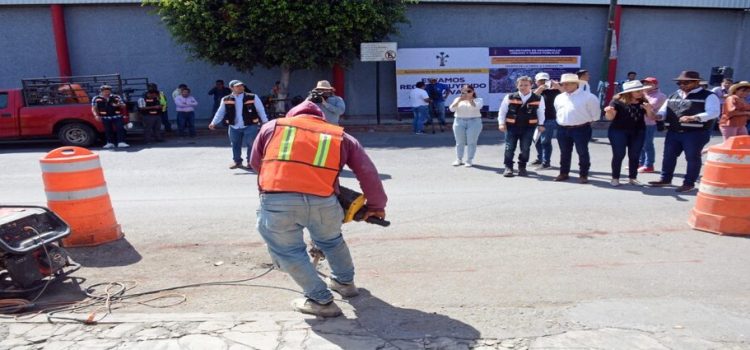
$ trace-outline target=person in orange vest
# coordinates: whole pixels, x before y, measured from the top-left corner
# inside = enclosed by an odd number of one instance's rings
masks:
[[[263,126],[253,144],[250,165],[257,174],[260,197],[260,208],[257,219],[257,228],[266,243],[275,265],[288,273],[303,290],[305,297],[293,300],[292,305],[299,312],[325,317],[334,317],[341,314],[341,310],[333,301],[332,290],[346,298],[357,296],[358,291],[354,283],[354,267],[348,247],[342,236],[341,229],[344,212],[337,198],[339,173],[345,164],[354,172],[367,199],[365,219],[370,217],[385,218],[386,195],[376,168],[359,142],[340,127],[327,122],[321,109],[311,101],[304,101],[289,111],[285,117],[270,121]],[[303,228],[307,228],[315,245],[323,251],[331,268],[331,277],[324,282],[318,275],[308,256],[303,236]]]

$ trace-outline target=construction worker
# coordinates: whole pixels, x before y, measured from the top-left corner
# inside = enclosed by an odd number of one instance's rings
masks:
[[[164,141],[161,131],[160,122],[160,117],[162,113],[162,106],[160,102],[160,97],[157,91],[148,91],[145,97],[139,99],[138,104],[139,109],[143,118],[144,134],[144,140],[147,144],[152,141],[152,138],[159,142]]]
[[[116,147],[121,148],[126,148],[130,146],[124,142],[125,132],[123,125],[122,109],[125,105],[122,99],[119,95],[112,94],[112,87],[109,85],[102,85],[100,88],[100,94],[96,96],[92,100],[92,112],[96,120],[102,122],[104,127],[106,142],[103,148],[107,149]]]
[[[354,297],[359,293],[354,283],[354,268],[349,250],[342,236],[341,229],[344,212],[337,199],[339,173],[346,164],[355,174],[367,199],[365,219],[370,217],[385,218],[385,207],[387,198],[376,168],[357,140],[344,132],[343,128],[326,122],[324,114],[316,104],[310,101],[304,101],[289,111],[285,117],[273,120],[262,127],[252,149],[251,166],[257,172],[260,197],[260,208],[257,219],[257,228],[267,245],[270,254],[276,266],[289,274],[303,290],[305,298],[296,299],[291,303],[296,311],[324,317],[334,317],[341,314],[341,310],[333,301],[333,296],[329,288],[346,298]],[[303,234],[303,228],[307,228],[314,243],[324,253],[331,268],[331,277],[324,282],[318,275],[307,254]]]
[[[250,148],[259,130],[260,125],[268,121],[262,101],[253,94],[245,92],[245,87],[244,83],[238,80],[232,80],[229,85],[233,93],[222,98],[219,108],[216,112],[212,121],[209,125],[209,129],[214,130],[216,125],[222,123],[228,127],[228,133],[233,153],[233,163],[228,167],[231,169],[242,168],[242,150],[243,146],[248,146],[248,164],[250,160]]]

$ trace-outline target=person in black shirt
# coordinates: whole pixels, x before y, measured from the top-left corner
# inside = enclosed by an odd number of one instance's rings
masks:
[[[217,80],[214,87],[208,91],[208,95],[211,95],[213,98],[213,103],[212,114],[215,114],[219,107],[223,97],[227,96],[232,93],[232,90],[226,87],[223,80]]]
[[[627,152],[629,169],[629,183],[633,185],[640,185],[637,179],[639,157],[644,144],[645,134],[645,116],[655,118],[655,112],[644,96],[644,91],[650,89],[652,86],[645,86],[638,80],[623,83],[623,91],[616,95],[610,105],[604,108],[605,118],[611,122],[608,132],[608,136],[613,154],[611,165],[612,169],[612,186],[620,186],[620,173],[623,160]]]
[[[536,87],[533,93],[542,97],[545,104],[545,114],[544,131],[540,133],[535,142],[535,147],[537,151],[537,159],[530,164],[534,165],[538,165],[538,169],[547,169],[551,168],[551,156],[553,148],[552,141],[555,136],[555,130],[557,129],[556,116],[556,110],[554,106],[554,99],[561,93],[559,83],[550,79],[549,73],[540,72],[535,75]]]

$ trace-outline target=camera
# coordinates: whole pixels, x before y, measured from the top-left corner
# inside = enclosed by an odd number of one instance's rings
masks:
[[[322,101],[326,98],[324,94],[325,93],[323,93],[319,91],[313,90],[309,92],[308,99],[312,102],[318,104],[324,102]]]

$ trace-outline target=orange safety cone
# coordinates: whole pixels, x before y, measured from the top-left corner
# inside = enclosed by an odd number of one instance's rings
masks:
[[[750,136],[737,136],[729,139],[721,144],[710,147],[694,208],[688,221],[692,228],[722,235],[750,235]]]
[[[40,161],[45,190],[49,208],[65,220],[71,226],[71,234],[62,240],[65,247],[87,246],[94,246],[122,238],[123,234],[114,214],[98,155],[84,148],[76,147],[61,147],[47,153]]]

